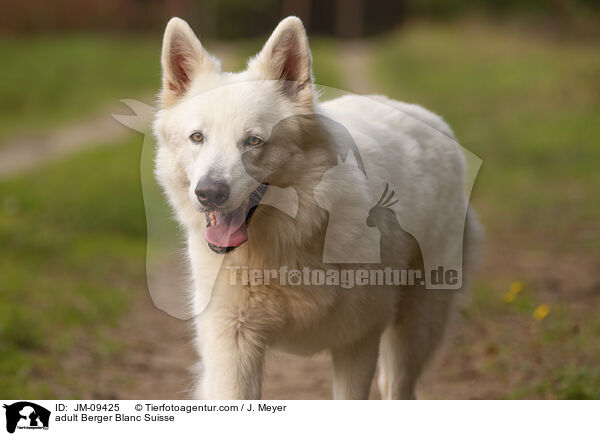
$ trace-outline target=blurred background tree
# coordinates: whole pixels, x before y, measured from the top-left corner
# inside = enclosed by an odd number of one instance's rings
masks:
[[[479,14],[496,20],[514,16],[527,17],[556,28],[566,28],[586,32],[597,31],[597,20],[592,24],[589,19],[590,14],[596,16],[600,11],[600,3],[596,0],[348,0],[110,0],[83,2],[76,0],[29,0],[24,2],[11,2],[3,5],[0,17],[0,32],[6,33],[84,31],[158,32],[162,30],[168,17],[177,15],[186,17],[192,26],[204,37],[225,39],[250,37],[265,34],[270,31],[273,22],[286,15],[297,15],[302,19],[311,34],[331,35],[345,37],[363,37],[388,31],[401,25],[409,19],[448,19],[469,14]]]

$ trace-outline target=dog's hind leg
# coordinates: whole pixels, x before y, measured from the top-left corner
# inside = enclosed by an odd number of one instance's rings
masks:
[[[474,212],[469,209],[465,229],[463,247],[462,289],[458,290],[428,290],[421,286],[403,287],[399,298],[395,320],[385,331],[381,338],[378,386],[383,399],[414,399],[416,384],[424,368],[442,341],[453,314],[461,302],[461,294],[470,287],[473,269],[477,264],[477,246],[483,234]]]
[[[454,291],[434,291],[421,288],[402,289],[402,297],[398,305],[398,310],[395,322],[388,326],[381,337],[378,385],[382,399],[415,399],[415,392],[416,384],[425,366],[440,343],[444,334],[451,305],[451,297],[448,293]]]
[[[376,366],[378,352],[380,331],[375,334],[371,334],[356,342],[337,348],[331,350],[334,371],[333,384],[333,398],[337,400],[346,399],[368,399],[371,384]]]

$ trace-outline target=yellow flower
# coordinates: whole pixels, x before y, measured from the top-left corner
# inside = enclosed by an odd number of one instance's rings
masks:
[[[534,318],[538,321],[540,321],[544,319],[549,315],[550,311],[550,307],[546,304],[542,304],[535,309],[533,313]]]
[[[511,303],[516,300],[517,295],[521,292],[523,288],[523,284],[520,282],[516,281],[511,283],[509,289],[509,291],[504,295],[503,299],[505,303]]]
[[[509,288],[509,293],[515,294],[515,295],[521,292],[523,288],[523,284],[521,282],[517,281],[516,281],[512,283],[511,284]]]
[[[515,301],[517,295],[515,293],[511,293],[510,291],[504,295],[503,299],[505,303],[511,303],[514,301]]]

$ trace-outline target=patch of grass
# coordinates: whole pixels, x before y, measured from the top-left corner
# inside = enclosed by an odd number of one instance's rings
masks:
[[[315,83],[319,85],[331,87],[338,87],[343,89],[344,85],[343,81],[343,77],[339,69],[337,58],[336,41],[324,38],[319,38],[315,40],[311,39],[311,50],[313,57],[313,68]]]
[[[596,227],[600,219],[600,176],[596,163],[600,161],[600,106],[598,102],[600,68],[599,45],[597,41],[585,43],[535,39],[523,34],[516,35],[499,28],[450,25],[433,27],[412,27],[394,36],[377,40],[374,73],[384,92],[402,100],[421,104],[443,116],[453,128],[461,144],[482,158],[483,165],[474,190],[475,203],[490,233],[537,231],[554,235],[544,243],[572,250],[590,249],[589,237],[577,231],[584,226]]]
[[[519,388],[510,394],[508,398],[517,399],[526,397],[534,393],[543,397],[548,398],[566,400],[596,400],[600,399],[600,370],[596,367],[583,367],[572,365],[554,370],[546,377],[541,381],[531,385]]]
[[[523,291],[513,302],[506,304],[505,302],[506,309],[509,310],[518,312],[529,317],[531,317],[534,310],[539,304],[534,297],[531,292]]]
[[[160,39],[125,37],[114,38],[103,36],[75,35],[64,35],[11,39],[0,39],[0,57],[2,61],[0,72],[0,139],[19,133],[36,133],[60,123],[68,122],[92,113],[107,105],[116,104],[123,98],[132,98],[144,93],[153,92],[160,82]]]
[[[530,316],[534,310],[539,304],[530,286],[527,286],[515,296],[513,300],[509,301],[504,300],[508,292],[508,286],[504,289],[499,289],[491,285],[488,281],[480,280],[475,283],[470,294],[470,304],[466,311],[467,316],[478,314],[485,317],[491,317],[517,313]]]
[[[502,306],[501,296],[490,286],[488,282],[480,281],[474,284],[470,296],[470,304],[467,309],[467,315],[469,315],[469,311],[475,310],[487,313],[493,313],[498,311]]]
[[[538,336],[541,343],[551,346],[560,342],[572,340],[579,332],[577,327],[574,321],[574,317],[571,310],[567,307],[556,304],[552,306],[552,312],[540,325],[538,332]]]
[[[55,386],[60,379],[60,388],[75,395],[78,389],[66,375],[68,359],[77,358],[77,344],[83,341],[96,359],[102,359],[119,347],[106,334],[127,307],[132,289],[143,285],[146,241],[145,219],[139,179],[139,147],[137,139],[112,148],[94,150],[12,180],[0,183],[0,244],[3,254],[0,259],[0,347],[2,354],[0,361],[0,398],[38,398],[56,395]]]

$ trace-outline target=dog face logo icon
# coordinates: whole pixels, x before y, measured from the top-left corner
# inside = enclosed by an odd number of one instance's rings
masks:
[[[51,412],[45,408],[31,402],[22,401],[14,403],[11,405],[2,405],[6,410],[6,428],[9,433],[14,433],[16,429],[48,429]]]

